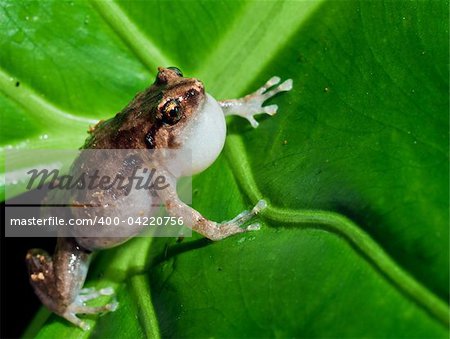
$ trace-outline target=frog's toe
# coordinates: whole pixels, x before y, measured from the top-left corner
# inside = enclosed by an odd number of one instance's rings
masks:
[[[79,327],[80,327],[85,331],[91,330],[90,329],[90,325],[85,322],[86,321],[81,321]]]
[[[117,310],[119,303],[115,300],[110,303],[106,304],[102,306],[92,306],[76,305],[72,305],[69,307],[70,313],[79,314],[96,314],[106,312],[112,312],[116,310]]]
[[[67,313],[62,314],[62,318],[63,317],[70,322],[75,325],[81,328],[82,330],[87,331],[90,329],[90,325],[88,324],[84,321],[78,318],[75,314],[76,313],[69,312],[65,312]]]
[[[236,217],[231,220],[222,223],[218,225],[221,229],[227,228],[225,229],[230,229],[230,233],[232,232],[237,233],[241,233],[247,231],[254,231],[260,229],[260,223],[255,223],[250,225],[245,228],[241,228],[241,226],[251,219],[261,211],[267,207],[267,202],[262,199],[250,210],[246,210],[237,215]]]
[[[259,223],[254,223],[246,227],[246,230],[249,231],[256,231],[261,229],[261,224]]]
[[[104,288],[97,290],[94,288],[86,288],[81,290],[78,296],[78,301],[80,304],[89,300],[95,299],[101,296],[109,296],[114,294],[114,289],[111,287],[106,287],[108,288]]]
[[[250,116],[246,116],[246,118],[250,123],[253,128],[257,128],[259,125],[259,124],[253,116],[254,115],[248,115]]]
[[[62,315],[66,319],[72,323],[86,331],[90,329],[90,326],[84,321],[80,319],[75,315],[79,314],[97,314],[107,312],[112,312],[118,309],[119,303],[115,300],[109,303],[102,306],[85,306],[84,303],[80,303],[80,299],[76,302],[71,304]]]
[[[110,312],[112,312],[116,311],[119,305],[119,302],[118,301],[114,301],[108,304],[107,305],[109,309]]]
[[[281,91],[290,91],[293,87],[293,81],[292,79],[288,79],[278,86],[278,90]]]
[[[108,288],[103,288],[99,290],[99,293],[102,295],[109,296],[114,294],[114,289],[111,287],[106,287]]]
[[[263,108],[264,112],[270,115],[272,115],[276,114],[276,113],[278,109],[278,105],[273,104],[275,105],[264,106]]]
[[[262,101],[268,100],[270,98],[281,92],[290,91],[293,87],[293,80],[291,79],[287,79],[287,80],[277,86],[266,91],[262,94],[261,95]]]
[[[82,295],[89,294],[95,291],[96,289],[94,287],[90,287],[88,288],[84,288],[79,291],[79,295]]]
[[[76,314],[96,314],[106,312],[111,312],[115,311],[118,307],[119,303],[116,301],[107,304],[103,306],[97,307],[82,306],[74,304],[70,305],[67,309],[65,313],[61,314],[64,318],[73,324],[81,328],[82,330],[87,331],[90,329],[90,325],[85,321],[78,318]]]
[[[281,81],[281,78],[277,76],[274,76],[271,78],[262,86],[256,91],[256,94],[261,94],[267,91],[268,88],[272,87],[277,84]]]

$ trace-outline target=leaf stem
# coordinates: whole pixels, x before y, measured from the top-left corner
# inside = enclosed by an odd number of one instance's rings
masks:
[[[150,290],[150,286],[145,275],[136,275],[130,278],[131,289],[134,299],[137,303],[138,311],[137,313],[141,324],[147,338],[152,338],[157,339],[161,338],[159,330],[158,322],[156,314],[152,304],[150,301],[151,299]]]
[[[402,293],[412,300],[449,329],[450,323],[450,312],[447,304],[431,292],[397,264],[372,238],[352,221],[346,217],[335,212],[319,210],[298,210],[275,207],[269,204],[268,208],[260,213],[270,220],[286,223],[317,225],[321,228],[337,234],[341,236],[360,251],[369,262],[378,270]],[[250,167],[242,139],[236,135],[229,135],[226,145],[226,154],[233,172],[243,190],[254,203],[263,197],[257,186]]]
[[[91,1],[92,6],[103,18],[106,22],[145,66],[151,69],[155,69],[159,66],[168,66],[175,65],[167,55],[164,55],[160,48],[146,36],[142,32],[136,25],[116,3],[112,1]]]
[[[86,118],[67,113],[59,108],[54,104],[35,92],[25,84],[21,84],[20,88],[17,88],[11,80],[13,77],[0,68],[0,91],[4,92],[9,97],[27,110],[27,113],[35,119],[35,121],[46,127],[54,125],[63,126],[70,126],[71,128],[82,127],[85,129],[91,124],[96,124],[96,120]]]

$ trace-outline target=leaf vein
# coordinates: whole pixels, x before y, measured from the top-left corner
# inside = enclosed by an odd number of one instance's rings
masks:
[[[96,123],[96,120],[86,118],[71,114],[61,109],[54,104],[43,97],[21,82],[20,88],[15,87],[12,80],[15,79],[4,70],[0,68],[0,91],[26,109],[29,114],[38,122],[43,124],[45,126],[49,126],[49,121],[62,125],[69,125],[73,127],[74,124],[86,126],[90,124]]]
[[[97,1],[91,0],[92,7],[95,9],[116,34],[143,64],[145,66],[152,69],[162,65],[174,65],[171,59],[150,39],[141,32],[141,31],[120,7],[114,1]]]
[[[341,236],[362,253],[371,265],[381,272],[397,289],[417,304],[443,325],[450,328],[450,313],[448,305],[436,296],[407,272],[400,267],[372,238],[352,221],[346,217],[332,211],[292,209],[281,208],[273,206],[269,203],[268,207],[260,213],[270,220],[287,223],[298,224],[311,224],[322,229],[330,231]],[[254,179],[241,137],[237,135],[232,135],[228,137],[225,150],[228,162],[240,186],[251,201],[256,202],[263,197]]]

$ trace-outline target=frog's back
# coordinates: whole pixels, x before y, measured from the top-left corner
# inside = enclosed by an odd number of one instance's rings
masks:
[[[86,140],[82,148],[87,149],[138,149],[153,148],[147,139],[150,132],[156,127],[157,123],[155,115],[155,109],[159,98],[148,94],[152,92],[153,85],[145,91],[137,95],[122,111],[118,113],[112,118],[105,121],[101,121],[89,131],[90,135]]]

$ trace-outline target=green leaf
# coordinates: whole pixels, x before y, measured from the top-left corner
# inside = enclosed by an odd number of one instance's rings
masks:
[[[203,80],[209,92],[218,98],[236,97],[252,91],[273,75],[294,79],[294,90],[270,100],[280,106],[276,117],[261,117],[259,129],[254,130],[243,119],[230,119],[226,149],[213,166],[194,178],[194,207],[210,219],[228,220],[263,197],[270,206],[261,216],[262,230],[213,243],[196,236],[179,244],[173,239],[134,239],[121,247],[98,254],[87,281],[90,286],[116,286],[121,307],[115,312],[87,321],[94,327],[88,334],[42,311],[24,336],[109,337],[125,333],[129,336],[254,337],[449,337],[449,235],[448,188],[449,184],[448,127],[448,1],[345,1],[117,2],[1,2],[0,100],[4,111],[0,143],[5,148],[76,148],[82,144],[89,124],[118,112],[136,92],[149,85],[158,65],[177,65],[185,74]]]

